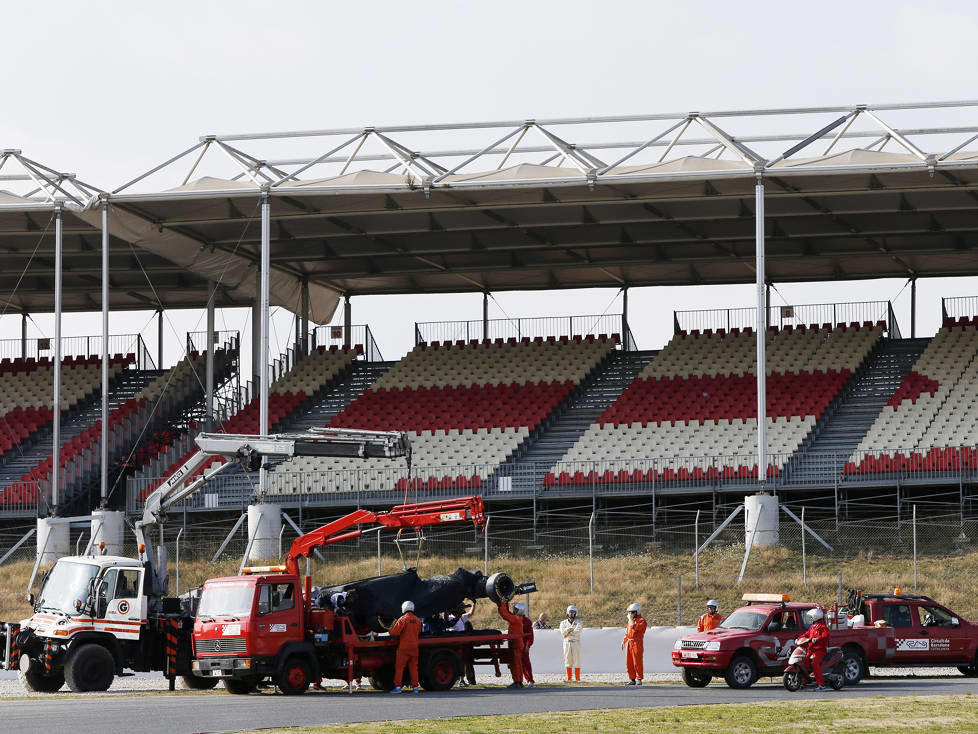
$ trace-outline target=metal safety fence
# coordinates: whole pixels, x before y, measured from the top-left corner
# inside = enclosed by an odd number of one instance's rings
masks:
[[[869,301],[862,302],[786,305],[769,305],[766,324],[780,328],[791,326],[815,326],[859,323],[859,324],[883,322],[887,333],[894,338],[900,338],[900,332],[890,301]],[[674,329],[675,333],[708,330],[757,329],[756,307],[674,311]]]
[[[555,338],[581,336],[620,335],[625,350],[633,350],[637,348],[625,317],[619,314],[561,316],[458,321],[415,322],[415,343],[450,342],[478,340]]]

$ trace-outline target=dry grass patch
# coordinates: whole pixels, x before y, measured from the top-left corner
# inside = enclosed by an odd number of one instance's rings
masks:
[[[738,588],[735,583],[743,556],[742,545],[714,548],[700,558],[700,588],[694,588],[693,557],[664,553],[623,555],[594,558],[595,594],[590,593],[588,557],[526,556],[491,556],[489,572],[506,571],[518,581],[534,579],[541,590],[531,598],[531,614],[545,611],[558,620],[568,604],[576,604],[587,626],[618,626],[623,624],[625,606],[634,601],[640,602],[652,625],[675,625],[677,617],[677,575],[682,573],[682,623],[691,624],[702,612],[706,598],[719,598],[722,612],[734,608],[745,591],[786,592],[796,599],[829,602],[837,597],[838,573],[842,571],[844,585],[872,592],[892,591],[895,585],[912,592],[912,563],[905,558],[869,553],[849,560],[809,556],[807,590],[803,587],[800,554],[782,547],[754,550],[743,585]],[[934,597],[965,618],[978,618],[978,598],[973,594],[978,576],[978,552],[921,560],[919,567],[919,592]],[[32,564],[23,561],[0,566],[0,620],[18,620],[30,612],[23,599]],[[377,575],[377,557],[368,553],[358,560],[349,560],[327,550],[327,563],[313,562],[313,581],[317,584],[333,584]],[[212,565],[207,559],[181,562],[181,585],[184,590],[212,577],[236,574],[239,562],[231,558]],[[458,567],[481,569],[482,558],[434,556],[420,559],[421,576],[452,572]],[[498,625],[498,616],[488,603],[477,609],[476,620]],[[392,573],[401,569],[399,558],[383,558],[383,573]]]

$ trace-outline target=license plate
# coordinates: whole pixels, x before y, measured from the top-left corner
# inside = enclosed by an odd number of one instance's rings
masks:
[[[681,651],[681,659],[698,659],[699,653],[695,651]]]

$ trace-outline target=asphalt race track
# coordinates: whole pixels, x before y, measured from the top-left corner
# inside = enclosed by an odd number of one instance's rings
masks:
[[[646,707],[779,700],[787,702],[801,699],[954,694],[978,693],[978,679],[953,678],[923,679],[919,678],[871,680],[844,691],[818,694],[811,690],[790,694],[780,684],[762,683],[746,691],[734,691],[717,684],[704,689],[691,689],[681,685],[649,685],[638,689],[618,686],[548,687],[513,692],[501,688],[398,695],[364,691],[351,696],[337,690],[290,697],[269,693],[233,697],[222,693],[144,695],[121,693],[59,699],[55,696],[29,700],[0,701],[4,731],[26,734],[50,734],[53,730],[78,734],[100,734],[137,728],[143,734],[179,734],[197,732],[234,732],[281,726],[312,726],[348,722],[493,714],[511,714],[609,708]]]

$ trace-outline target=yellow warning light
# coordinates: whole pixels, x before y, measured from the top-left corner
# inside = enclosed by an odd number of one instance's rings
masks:
[[[786,594],[749,593],[745,593],[742,597],[742,601],[754,602],[777,603],[785,603],[790,601],[790,596]]]

